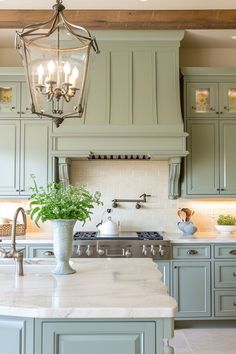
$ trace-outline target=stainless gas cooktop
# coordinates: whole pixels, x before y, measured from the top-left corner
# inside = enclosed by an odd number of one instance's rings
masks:
[[[155,259],[153,260],[169,259],[171,250],[170,241],[165,240],[163,233],[155,231],[127,232],[123,232],[116,236],[104,236],[97,232],[82,231],[84,232],[76,232],[74,235],[74,246],[73,257],[81,257],[85,258],[90,257],[96,258],[113,257],[127,257],[150,258]]]

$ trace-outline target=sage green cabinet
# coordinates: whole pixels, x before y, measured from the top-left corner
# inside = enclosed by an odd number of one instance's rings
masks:
[[[52,168],[52,159],[49,154],[51,141],[50,140],[50,136],[52,123],[48,120],[41,121],[40,119],[15,120],[0,120],[0,164],[2,167],[2,172],[0,175],[0,195],[6,195],[10,196],[25,195],[29,195],[29,188],[32,184],[30,175],[34,174],[37,178],[38,185],[45,185],[51,180]]]
[[[219,261],[215,262],[215,287],[218,288],[216,287],[223,288],[221,287],[230,288],[235,288],[236,290],[236,262],[234,261]]]
[[[236,130],[236,70],[228,68],[223,69],[209,68],[183,68],[182,72],[184,76],[184,91],[183,100],[185,127],[189,135],[187,142],[187,149],[189,153],[185,160],[185,168],[183,188],[183,192],[186,196],[195,197],[213,196],[222,197],[226,196],[233,197],[236,195],[236,156],[234,152],[236,149],[236,142],[235,138]]]
[[[189,136],[187,143],[187,148],[190,154],[186,159],[186,194],[194,196],[209,195],[209,196],[213,195],[232,196],[236,195],[236,157],[235,152],[236,146],[236,142],[235,138],[236,134],[236,120],[230,119],[218,120],[208,119],[205,121],[198,119],[193,119],[191,120],[187,120],[186,125]]]
[[[176,299],[178,311],[177,312],[177,317],[185,318],[192,317],[209,317],[211,314],[211,283],[210,266],[210,262],[204,261],[194,261],[190,262],[186,261],[174,261],[172,267],[172,295]]]
[[[210,118],[214,117],[219,118],[228,118],[236,116],[236,82],[224,82],[220,83],[216,82],[187,82],[186,87],[186,105],[185,109],[187,118]]]
[[[36,115],[31,113],[31,100],[28,88],[26,82],[20,81],[16,76],[16,81],[6,81],[4,80],[0,81],[0,119],[13,118],[19,118],[36,117]],[[14,75],[11,79],[14,80]],[[8,79],[11,76],[7,76]]]
[[[1,348],[0,352],[3,354],[30,354],[34,353],[34,345],[33,341],[34,335],[33,319],[15,318],[4,317],[0,317],[0,338]]]
[[[52,321],[48,322],[44,321],[41,324],[41,337],[36,344],[35,349],[35,354],[95,354],[121,354],[156,354],[156,327],[155,322],[145,322],[137,321],[133,322],[117,321],[110,322],[106,321],[91,322],[79,321]]]

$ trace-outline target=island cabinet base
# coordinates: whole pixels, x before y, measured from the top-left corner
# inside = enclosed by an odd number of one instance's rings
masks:
[[[122,354],[156,354],[171,353],[168,348],[168,339],[173,336],[173,324],[171,319],[155,320],[115,320],[111,321],[101,320],[86,321],[80,320],[41,320],[37,319],[35,323],[35,354]],[[164,349],[164,343],[167,343],[166,349]]]

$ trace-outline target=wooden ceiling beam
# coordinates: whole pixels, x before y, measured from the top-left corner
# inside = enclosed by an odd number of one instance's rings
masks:
[[[236,29],[236,10],[149,10],[65,10],[65,14],[68,20],[90,29],[174,29]],[[14,29],[21,28],[31,23],[42,22],[48,20],[52,15],[52,10],[0,10],[0,28],[5,28]]]

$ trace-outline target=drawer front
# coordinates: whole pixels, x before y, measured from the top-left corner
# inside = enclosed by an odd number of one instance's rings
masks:
[[[214,246],[215,252],[215,258],[222,258],[235,259],[236,261],[236,244],[232,245],[216,245]]]
[[[232,287],[236,289],[236,262],[229,261],[227,262],[215,262],[215,287]]]
[[[231,290],[224,290],[220,291],[215,291],[215,316],[218,317],[236,317],[236,289],[235,291]]]
[[[32,258],[54,258],[53,246],[49,245],[47,246],[30,246],[29,249],[29,257]]]
[[[173,246],[173,258],[176,259],[189,259],[206,258],[210,258],[210,246],[201,245],[203,246],[195,245],[191,245],[191,244],[187,246]]]

